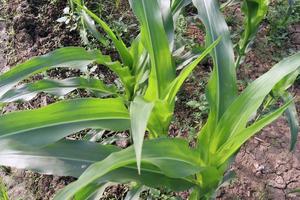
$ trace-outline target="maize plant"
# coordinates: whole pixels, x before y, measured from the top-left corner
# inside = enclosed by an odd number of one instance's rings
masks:
[[[292,83],[300,68],[300,53],[293,55],[276,64],[272,69],[248,85],[246,89],[238,95],[236,75],[236,62],[234,58],[234,50],[227,25],[217,3],[213,0],[129,0],[132,10],[140,23],[140,32],[129,47],[112,31],[106,23],[81,4],[77,4],[81,12],[97,23],[109,37],[119,54],[120,60],[115,60],[97,50],[88,51],[79,47],[61,48],[46,55],[34,58],[15,67],[0,76],[0,101],[4,104],[9,102],[30,99],[37,93],[43,91],[60,97],[77,88],[89,90],[94,97],[70,100],[66,99],[39,109],[15,112],[0,116],[0,164],[33,170],[42,173],[78,177],[78,179],[59,192],[54,199],[60,200],[73,199],[95,199],[107,185],[113,182],[123,183],[134,182],[136,186],[133,191],[128,193],[128,197],[133,199],[137,191],[141,191],[143,186],[152,187],[166,187],[176,191],[191,190],[190,199],[210,199],[214,197],[216,189],[225,181],[224,174],[233,156],[248,139],[264,127],[282,115],[292,103],[289,99],[283,106],[253,122],[251,118],[271,92],[281,95]],[[210,109],[208,120],[198,134],[197,146],[191,149],[185,140],[168,138],[168,128],[173,114],[176,95],[185,80],[202,59],[209,53],[212,57],[214,66],[206,91]],[[206,27],[206,50],[196,57],[192,56],[178,64],[185,68],[176,76],[174,33],[174,26],[179,12],[188,4],[192,4],[198,9],[198,17]],[[84,70],[91,63],[102,64],[118,75],[124,89],[119,91],[116,87],[105,85],[100,79],[80,77],[58,80],[46,79],[21,85],[17,83],[35,74],[55,67],[69,67]],[[68,140],[64,138],[86,128],[116,131],[129,131],[134,145],[125,149],[82,140]],[[240,49],[245,49],[255,33],[252,31],[259,26],[252,22],[249,26],[250,32],[243,35]],[[144,141],[146,130],[150,138]]]

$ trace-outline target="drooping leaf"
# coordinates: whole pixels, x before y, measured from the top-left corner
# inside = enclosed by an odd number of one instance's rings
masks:
[[[197,152],[189,148],[187,142],[182,140],[172,139],[157,139],[155,140],[150,140],[144,143],[142,162],[145,163],[153,164],[167,176],[173,178],[180,178],[187,177],[201,170],[202,163]],[[70,199],[82,188],[102,177],[106,174],[127,165],[135,164],[135,156],[133,148],[129,148],[112,154],[102,161],[94,164],[89,167],[82,175],[77,181],[69,185],[57,194],[57,196],[53,199],[57,200]],[[171,145],[172,145],[172,148],[166,148]],[[184,179],[189,180],[188,177]],[[152,179],[149,177],[150,181]],[[143,169],[142,172],[143,175]]]
[[[98,50],[92,51],[87,51],[83,48],[77,47],[66,47],[54,51],[45,55],[41,56],[35,57],[25,62],[14,67],[9,71],[1,75],[0,76],[0,97],[20,81],[32,75],[42,71],[57,67],[64,67],[79,68],[81,69],[85,67],[89,64],[96,61],[100,64],[103,64],[110,61],[110,58],[107,56],[103,56]]]
[[[130,126],[129,115],[128,111],[121,99],[100,99],[88,98],[86,99],[78,99],[63,101],[38,109],[11,113],[0,116],[0,140],[7,139],[12,139],[27,144],[38,145],[38,146],[50,144],[62,138],[86,128],[102,129],[118,131],[129,130]]]
[[[7,165],[22,169],[26,168],[43,174],[48,174],[62,176],[69,176],[78,177],[93,163],[103,160],[112,153],[120,151],[120,149],[114,146],[108,145],[102,145],[91,142],[74,140],[62,140],[56,143],[38,149],[10,140],[0,140],[0,165]],[[133,164],[113,171],[100,178],[83,188],[80,192],[76,194],[77,198],[85,196],[85,197],[89,197],[105,183],[110,182],[114,182],[127,183],[133,181],[152,187],[166,186],[175,191],[179,191],[187,189],[193,186],[193,183],[186,179],[175,179],[167,177],[158,169],[156,167],[145,164],[142,165],[142,174],[139,175],[135,164]],[[132,152],[132,157],[135,158],[133,150]]]
[[[285,77],[274,86],[271,93],[272,95],[275,99],[280,98],[286,103],[287,102],[293,99],[292,95],[286,90],[291,87],[293,85],[297,78],[300,72],[300,67],[299,69]],[[287,120],[289,124],[291,135],[291,144],[290,149],[291,151],[295,148],[297,140],[299,129],[299,117],[297,112],[296,107],[294,102],[292,102],[289,107],[285,112]]]
[[[141,158],[142,154],[142,149],[145,133],[150,115],[154,105],[152,102],[148,102],[143,99],[143,97],[137,96],[136,96],[132,103],[131,101],[130,107],[130,111],[131,129],[131,136],[133,140],[136,157],[136,160],[139,173],[140,173]]]
[[[56,143],[38,149],[31,146],[22,144],[22,142],[18,142],[11,140],[0,140],[0,164],[2,165],[14,167],[21,169],[27,169],[44,174],[48,174],[62,176],[66,176],[79,177],[85,170],[88,166],[95,162],[103,160],[112,153],[120,150],[119,148],[109,145],[101,145],[91,142],[75,140],[62,140]]]
[[[0,102],[10,102],[20,100],[29,100],[33,98],[36,94],[40,92],[44,92],[58,96],[62,96],[78,88],[83,89],[87,89],[94,92],[99,96],[99,95],[103,96],[116,95],[117,93],[116,87],[110,87],[105,85],[101,80],[97,79],[88,79],[81,77],[77,77],[73,78],[70,78],[62,80],[54,80],[46,79],[38,81],[33,83],[29,83],[17,88],[14,88],[8,91],[0,98]]]

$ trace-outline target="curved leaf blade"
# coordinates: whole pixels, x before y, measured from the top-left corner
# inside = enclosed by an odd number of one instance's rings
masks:
[[[87,89],[94,92],[98,95],[105,96],[113,95],[117,95],[117,88],[110,86],[106,86],[102,81],[98,79],[78,77],[70,78],[62,80],[56,80],[46,79],[38,81],[33,83],[29,83],[17,88],[12,89],[8,91],[0,98],[0,102],[10,102],[20,100],[29,100],[33,98],[36,94],[40,92],[44,92],[58,96],[62,96],[76,89]]]
[[[13,141],[9,140],[0,140],[0,161],[1,165],[9,166],[14,167],[21,169],[27,169],[35,171],[44,174],[56,175],[61,176],[66,176],[79,177],[84,171],[88,166],[95,162],[105,159],[109,155],[114,152],[121,150],[115,146],[105,145],[100,145],[92,142],[80,141],[62,140],[39,149],[31,147],[27,145]]]
[[[176,95],[184,82],[192,72],[195,68],[217,45],[220,42],[221,38],[219,38],[211,44],[208,48],[206,48],[204,52],[196,59],[182,70],[181,72],[172,83],[172,84],[169,90],[168,94],[166,98],[170,103],[174,101],[176,96]]]
[[[183,178],[193,174],[201,170],[202,162],[199,158],[198,152],[189,148],[188,143],[182,140],[172,139],[159,139],[155,140],[150,140],[145,142],[143,150],[142,162],[145,162],[153,164],[159,168],[166,176],[173,178]],[[71,199],[81,188],[85,187],[99,178],[103,176],[108,173],[127,165],[135,163],[135,157],[134,153],[133,148],[129,148],[116,153],[112,154],[102,161],[94,164],[89,167],[76,182],[72,183],[60,192],[58,194],[54,199],[59,200]],[[172,148],[165,148],[169,146],[172,146]]]
[[[127,109],[121,99],[100,99],[88,98],[86,99],[78,99],[63,101],[35,110],[31,110],[11,113],[0,116],[0,140],[7,139],[12,139],[17,141],[21,141],[25,144],[38,145],[38,146],[50,144],[61,139],[62,138],[86,128],[102,129],[115,131],[128,130],[130,127],[129,114]]]
[[[283,114],[284,112],[289,106],[291,102],[289,102],[285,104],[285,105],[273,112],[262,119],[256,122],[250,126],[246,128],[236,135],[231,137],[226,143],[222,145],[216,154],[216,155],[213,159],[216,165],[219,166],[221,165],[229,159],[246,141],[256,133],[275,120]]]
[[[271,91],[273,87],[285,77],[290,74],[298,70],[300,66],[300,53],[297,53],[283,60],[277,64],[270,70],[266,73],[251,83],[241,94],[228,108],[226,112],[221,119],[216,129],[215,134],[211,142],[211,152],[215,152],[221,144],[222,144],[230,137],[235,135],[245,128],[252,114],[256,112],[256,111],[262,103],[264,99]]]
[[[96,61],[100,64],[111,61],[108,56],[103,56],[98,50],[92,51],[87,51],[83,48],[77,47],[66,47],[54,51],[42,56],[35,57],[25,62],[14,67],[9,71],[1,75],[0,76],[0,97],[20,81],[30,76],[39,72],[58,67],[64,67],[81,68],[85,67],[89,64]]]
[[[102,145],[90,142],[74,140],[62,140],[56,143],[40,148],[33,148],[23,144],[7,140],[5,141],[0,141],[0,164],[23,169],[24,168],[29,169],[44,174],[48,174],[62,176],[69,176],[78,177],[92,164],[100,161],[104,159],[112,153],[120,151],[120,149],[114,146],[108,145]],[[126,166],[107,174],[81,190],[79,195],[75,197],[88,196],[104,184],[108,182],[114,182],[127,183],[131,181],[134,181],[150,187],[155,187],[159,186],[168,187],[175,191],[181,191],[189,188],[193,186],[193,183],[186,179],[173,179],[165,176],[161,171],[154,167],[143,163],[142,168],[142,175],[138,175],[136,165]]]
[[[121,38],[117,37],[108,25],[101,19],[87,8],[78,4],[77,4],[79,8],[80,8],[88,14],[105,32],[107,34],[114,44],[122,60],[126,66],[131,67],[132,65],[132,59],[131,55]]]
[[[203,146],[207,147],[219,121],[229,105],[232,103],[237,96],[237,90],[235,66],[233,45],[231,41],[230,32],[223,16],[219,9],[218,1],[212,0],[193,0],[193,3],[197,9],[199,17],[206,27],[206,45],[212,44],[218,37],[222,36],[222,39],[216,48],[211,53],[213,60],[214,66],[212,74],[207,86],[206,94],[210,109],[209,117],[204,127],[199,135],[199,143]]]

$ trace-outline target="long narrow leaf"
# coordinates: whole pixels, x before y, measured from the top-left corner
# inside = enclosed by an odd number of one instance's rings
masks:
[[[97,22],[97,23],[105,32],[113,42],[116,48],[119,53],[122,60],[126,66],[131,67],[132,65],[132,58],[127,48],[121,38],[117,37],[106,23],[96,15],[88,9],[81,5],[77,4],[79,8],[83,9],[91,18]]]
[[[218,122],[230,104],[233,102],[237,95],[236,76],[235,72],[234,53],[229,31],[228,27],[216,1],[214,0],[193,0],[193,4],[194,4],[198,11],[198,15],[201,20],[204,24],[206,28],[206,45],[210,45],[222,35],[222,39],[219,44],[211,53],[213,59],[214,67],[211,77],[208,84],[207,89],[206,95],[209,102],[210,107],[210,111],[208,120],[205,126],[200,134],[200,140],[201,145],[208,145],[209,142]]]
[[[145,162],[153,164],[159,168],[165,175],[174,178],[181,178],[186,177],[195,173],[201,170],[200,166],[202,165],[197,152],[189,148],[187,143],[182,140],[166,139],[160,139],[158,140],[152,140],[145,142],[143,150],[142,162]],[[63,200],[70,199],[82,188],[97,180],[99,178],[110,172],[112,172],[117,169],[124,166],[135,163],[135,157],[133,148],[129,148],[116,153],[112,154],[104,160],[100,162],[94,164],[89,167],[82,175],[77,181],[69,185],[59,193],[54,199],[57,200]],[[172,144],[172,148],[165,148]]]
[[[62,176],[69,176],[78,177],[91,165],[96,162],[103,160],[112,153],[120,151],[120,149],[114,146],[97,144],[90,142],[74,140],[62,140],[56,143],[38,149],[30,147],[21,143],[16,143],[16,141],[7,140],[5,141],[1,140],[0,143],[0,164],[14,167],[22,169],[26,168],[43,174],[48,174]],[[75,197],[88,196],[105,183],[110,182],[116,182],[127,183],[131,181],[135,181],[147,186],[152,187],[165,186],[177,191],[185,190],[193,186],[193,183],[187,179],[174,179],[166,177],[160,170],[153,166],[142,164],[142,173],[140,176],[137,171],[136,165],[126,166],[109,173],[87,186],[80,191],[81,194]]]
[[[244,0],[242,7],[242,10],[245,16],[244,23],[244,25],[245,29],[241,39],[239,42],[239,54],[244,55],[248,45],[254,37],[258,30],[260,24],[262,20],[263,20],[267,13],[268,9],[269,0]]]
[[[0,102],[10,102],[20,100],[29,100],[33,98],[36,94],[40,92],[44,92],[59,96],[62,96],[78,88],[83,89],[87,89],[94,92],[99,95],[105,96],[112,95],[116,95],[117,91],[115,87],[110,87],[105,85],[101,80],[97,79],[88,79],[81,77],[77,77],[73,78],[70,78],[62,80],[54,80],[46,79],[42,80],[32,83],[26,84],[20,87],[12,89],[8,91],[0,98]]]
[[[0,76],[0,97],[20,81],[36,73],[57,67],[65,67],[78,68],[82,69],[92,62],[97,61],[100,65],[110,61],[110,58],[107,56],[103,56],[98,50],[92,51],[87,51],[83,48],[77,47],[66,47],[54,51],[45,55],[36,57],[14,67],[9,71],[1,75]]]
[[[239,133],[235,136],[230,138],[226,143],[222,145],[216,154],[216,155],[213,159],[216,165],[221,165],[235,153],[246,141],[256,133],[276,119],[282,115],[284,111],[288,108],[291,102],[289,102],[283,106],[265,117],[262,119],[256,122],[249,127],[245,129]]]
[[[134,144],[133,143],[134,147],[136,156],[136,160],[139,173],[140,173],[141,158],[142,154],[142,149],[145,133],[147,126],[148,121],[152,111],[154,104],[150,102],[145,101],[142,97],[138,96],[137,96],[130,105],[130,109],[131,129],[131,136],[133,140]]]
[[[256,112],[259,107],[262,103],[264,99],[271,91],[274,86],[285,77],[290,74],[298,70],[300,66],[300,52],[283,60],[277,64],[269,71],[251,83],[242,93],[228,108],[226,112],[221,119],[218,125],[213,138],[211,142],[211,152],[215,152],[220,145],[224,143],[229,137],[238,133],[244,128],[245,128],[252,114]]]
[[[297,141],[299,130],[299,118],[296,107],[294,100],[293,102],[293,97],[287,91],[286,94],[282,96],[284,102],[288,102],[292,101],[285,113],[288,121],[291,133],[291,142],[290,149],[291,151],[295,149]]]
[[[173,65],[172,60],[168,39],[167,35],[164,28],[161,10],[157,1],[139,0],[130,0],[131,6],[141,25],[141,39],[150,56],[151,70],[149,79],[148,84],[148,88],[146,94],[146,99],[151,100],[158,99],[163,99],[166,94],[168,88],[172,81],[175,77],[175,69]]]
[[[129,130],[130,127],[129,114],[121,99],[98,99],[89,98],[85,99],[79,99],[63,101],[35,110],[31,110],[11,113],[1,116],[0,117],[0,140],[7,139],[12,139],[17,141],[21,141],[25,144],[40,145],[45,145],[50,144],[71,134],[86,128],[92,128],[118,131]]]
[[[216,47],[219,42],[220,42],[221,38],[219,38],[211,44],[208,48],[206,48],[204,52],[196,59],[181,71],[181,72],[172,83],[171,88],[170,86],[169,92],[166,98],[167,98],[167,101],[171,103],[173,101],[174,101],[176,95],[184,82],[192,72],[199,63],[200,62]]]

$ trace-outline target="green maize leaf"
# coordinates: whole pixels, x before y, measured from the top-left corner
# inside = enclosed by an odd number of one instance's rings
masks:
[[[284,111],[288,108],[291,102],[289,102],[283,106],[265,117],[256,122],[250,126],[244,129],[240,132],[234,136],[230,137],[227,142],[222,145],[216,153],[213,159],[213,163],[217,165],[217,166],[221,165],[229,159],[246,141],[256,133],[275,120],[282,115]]]
[[[292,101],[292,102],[286,111],[285,114],[287,118],[287,122],[288,121],[291,133],[291,140],[290,151],[294,150],[296,146],[299,130],[299,118],[296,107],[295,103],[293,100],[293,99],[292,95],[287,92],[282,96],[282,98],[285,103],[288,102]]]
[[[221,38],[219,38],[211,44],[208,48],[206,48],[204,52],[196,59],[182,70],[181,72],[172,83],[167,96],[166,97],[167,101],[171,103],[172,102],[175,100],[176,95],[184,82],[192,72],[199,63],[200,62],[216,47],[219,42],[220,42]]]
[[[214,196],[215,190],[218,186],[220,184],[220,180],[221,180],[224,174],[224,171],[215,167],[206,167],[201,173],[197,174],[197,178],[200,183],[200,198],[198,199],[210,199],[210,197]]]
[[[10,102],[20,100],[29,100],[33,98],[36,94],[40,92],[44,92],[59,96],[62,96],[78,88],[85,89],[95,92],[98,96],[102,96],[117,95],[117,91],[116,87],[112,86],[106,86],[101,80],[97,79],[88,79],[81,77],[77,77],[73,78],[70,78],[62,80],[54,80],[46,79],[38,81],[33,83],[29,83],[17,88],[12,89],[7,92],[0,98],[0,102]]]
[[[136,157],[136,160],[139,173],[140,173],[140,169],[142,152],[142,148],[146,129],[148,121],[152,111],[154,104],[150,102],[145,101],[142,96],[136,96],[133,101],[130,105],[130,109],[131,129],[131,136],[133,140]]]
[[[171,178],[167,176],[158,168],[150,164],[142,163],[141,166],[141,174],[138,174],[138,171],[136,167],[136,163],[132,164],[134,165],[130,165],[120,168],[114,170],[97,180],[96,182],[100,183],[109,181],[121,183],[136,182],[140,184],[155,188],[158,187],[165,187],[169,188],[174,191],[180,191],[188,189],[195,185],[195,184],[191,179],[187,178]],[[132,153],[133,159],[135,159],[135,155]]]
[[[94,37],[101,43],[105,46],[105,47],[109,45],[109,43],[107,39],[100,34],[95,25],[95,23],[87,13],[83,10],[82,9],[81,16],[82,18],[85,26],[90,32],[93,36]]]
[[[79,177],[84,171],[87,167],[93,163],[104,159],[112,153],[121,150],[115,146],[107,145],[100,145],[92,142],[80,141],[62,140],[53,144],[51,144],[42,148],[34,148],[15,141],[9,140],[1,140],[0,143],[1,144],[0,151],[0,161],[1,165],[9,166],[14,167],[21,169],[27,169],[35,171],[44,174],[48,174],[62,176],[66,176]]]
[[[206,45],[210,45],[221,36],[222,39],[216,48],[211,52],[214,64],[213,72],[208,84],[206,94],[210,107],[210,111],[208,120],[204,128],[202,128],[199,141],[202,146],[207,146],[214,131],[219,121],[226,110],[236,97],[237,95],[237,89],[235,69],[233,45],[232,44],[228,27],[216,1],[214,0],[193,0],[193,3],[198,10],[198,14],[206,28]]]
[[[125,66],[122,66],[120,62],[116,61],[114,62],[109,62],[105,63],[105,67],[106,66],[111,70],[117,74],[121,80],[122,84],[124,85],[126,93],[130,99],[132,97],[135,83],[135,77],[131,75],[131,71],[130,71],[129,67]]]
[[[297,78],[300,73],[300,69],[299,69],[294,72],[290,74],[285,77],[274,86],[272,90],[272,96],[279,97],[285,94],[287,89],[291,87],[293,85]]]
[[[137,75],[143,68],[145,62],[148,56],[145,48],[142,43],[139,35],[134,39],[130,48],[130,53],[133,58],[132,74]]]
[[[0,76],[0,97],[20,81],[34,74],[53,68],[59,67],[63,67],[82,68],[95,61],[97,61],[100,65],[110,61],[110,58],[107,56],[103,56],[98,50],[92,51],[87,51],[83,48],[77,47],[66,47],[54,51],[45,55],[41,56],[35,57],[25,62],[14,67],[9,71],[1,75]]]
[[[242,7],[242,12],[243,12],[245,16],[244,23],[245,30],[241,39],[239,43],[239,53],[240,55],[244,55],[248,45],[254,37],[258,30],[259,26],[261,22],[265,17],[267,13],[268,9],[269,0],[244,0]]]
[[[173,15],[171,9],[171,0],[157,0],[160,8],[162,17],[165,30],[166,33],[169,41],[170,51],[172,51],[174,45],[175,33],[174,28]]]
[[[154,107],[150,116],[147,127],[149,131],[151,137],[165,136],[168,134],[169,126],[173,117],[173,114],[175,103],[174,101],[170,103],[164,100],[156,100],[154,106]]]
[[[108,145],[102,145],[91,142],[74,140],[62,140],[58,142],[38,149],[10,140],[0,140],[0,164],[23,169],[24,168],[29,169],[44,174],[49,174],[61,176],[69,176],[78,177],[93,163],[103,160],[112,153],[120,151],[120,149],[114,146]],[[84,195],[89,196],[94,191],[99,188],[102,184],[110,181],[115,182],[127,183],[131,181],[136,181],[150,187],[166,186],[171,188],[175,191],[179,191],[187,189],[193,186],[193,183],[186,179],[175,179],[167,177],[157,168],[143,163],[142,168],[142,173],[140,176],[137,171],[136,165],[126,166],[113,171],[100,178],[90,184],[79,192],[77,197]]]
[[[199,155],[197,151],[190,149],[187,142],[182,140],[176,139],[153,139],[145,142],[143,148],[142,163],[147,163],[152,164],[156,166],[167,176],[173,178],[183,178],[191,175],[201,170],[202,161],[199,159]],[[135,164],[135,157],[134,150],[131,146],[130,148],[112,154],[102,161],[92,165],[81,175],[77,181],[69,185],[58,193],[54,198],[56,200],[63,200],[70,199],[81,189],[92,183],[106,174],[124,166],[131,164]],[[154,178],[149,177],[149,181],[152,179]],[[172,148],[168,147],[172,146]]]
[[[98,200],[102,198],[104,196],[102,195],[106,188],[113,185],[112,183],[94,183],[92,184],[91,184],[81,190],[75,195],[74,200]]]
[[[189,197],[189,200],[199,200],[200,199],[200,195],[199,188],[193,188],[193,189]]]
[[[46,145],[54,142],[62,138],[86,128],[102,129],[118,131],[129,130],[130,126],[129,113],[121,99],[100,99],[89,98],[85,99],[78,99],[63,101],[35,110],[31,110],[11,113],[0,116],[0,140],[5,139],[12,139],[23,142],[24,144],[41,145]]]
[[[291,94],[289,94],[286,90],[292,86],[292,85],[296,80],[300,72],[300,67],[299,69],[285,77],[279,82],[274,86],[271,93],[273,97],[277,98],[281,97],[281,100],[282,98],[284,102],[290,101],[292,98]],[[297,140],[299,129],[299,119],[296,108],[295,103],[293,102],[286,111],[285,113],[287,120],[288,121],[291,133],[291,144],[290,149],[291,151],[295,148]]]
[[[168,39],[167,35],[164,29],[162,14],[159,5],[157,1],[139,0],[130,0],[131,6],[141,25],[141,40],[149,54],[150,58],[151,66],[150,76],[148,82],[148,88],[145,96],[147,100],[163,99],[166,94],[168,87],[175,77],[175,69],[173,65]]]
[[[125,65],[131,67],[132,65],[132,58],[127,48],[121,38],[117,37],[106,23],[102,20],[96,15],[88,9],[81,5],[77,4],[79,8],[83,9],[98,25],[102,28],[112,41],[114,44],[122,60]]]
[[[171,8],[173,15],[175,15],[181,11],[181,9],[185,7],[191,3],[192,3],[192,0],[173,0],[172,3]]]
[[[215,152],[228,138],[236,136],[241,130],[245,128],[252,114],[256,112],[259,107],[262,103],[264,99],[271,91],[274,86],[285,77],[290,74],[298,70],[300,66],[300,52],[283,60],[277,64],[270,70],[266,73],[251,83],[241,94],[228,108],[226,112],[221,119],[216,129],[214,137],[212,138],[210,151]]]

